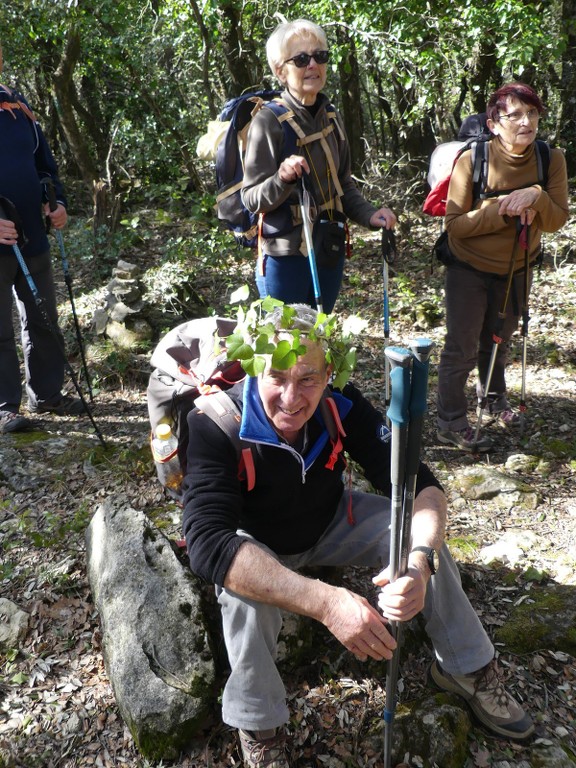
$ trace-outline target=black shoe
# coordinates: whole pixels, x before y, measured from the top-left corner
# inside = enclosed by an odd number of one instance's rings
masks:
[[[495,735],[518,740],[527,739],[534,731],[534,723],[530,717],[506,690],[500,678],[497,663],[493,661],[475,673],[464,675],[452,675],[444,671],[437,662],[433,662],[429,670],[429,675],[434,684],[442,690],[454,693],[466,700],[472,711],[483,725]]]
[[[20,414],[5,410],[0,410],[0,434],[22,431],[32,428],[32,422],[28,419]]]
[[[41,403],[29,406],[29,410],[34,413],[49,413],[61,416],[76,416],[84,413],[84,405],[80,399],[65,395],[60,400],[55,403]]]

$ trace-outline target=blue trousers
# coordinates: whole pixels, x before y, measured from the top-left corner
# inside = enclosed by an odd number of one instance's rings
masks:
[[[265,255],[263,262],[263,275],[259,263],[256,268],[256,284],[261,299],[269,295],[286,303],[304,303],[316,308],[317,304],[309,261],[301,255],[276,257]],[[345,258],[343,257],[334,267],[317,267],[323,311],[329,314],[333,309],[341,287]]]
[[[53,332],[47,325],[35,302],[34,297],[15,255],[4,255],[0,257],[0,409],[18,412],[22,397],[22,381],[13,325],[13,292],[16,297],[16,305],[20,316],[26,387],[29,402],[34,405],[41,403],[55,403],[60,400],[64,376],[63,339],[57,324],[58,320],[54,281],[51,264],[50,253],[46,252],[26,260],[34,282],[43,301],[43,305],[50,320]]]
[[[281,611],[275,607],[247,599],[225,589],[218,587],[216,591],[222,614],[224,638],[232,671],[224,689],[222,709],[223,720],[232,727],[248,730],[265,730],[279,726],[289,720],[285,689],[276,665],[278,639],[282,624]],[[458,570],[445,544],[440,553],[440,565],[437,574],[429,580],[423,614],[426,624],[426,631],[433,645],[436,657],[446,671],[455,674],[467,674],[485,666],[494,657],[494,648],[462,588]],[[374,566],[375,574],[389,564],[390,504],[388,499],[374,494],[351,492],[355,524],[351,526],[347,519],[348,492],[344,494],[333,523],[313,548],[301,554],[280,558],[268,551],[289,568],[296,570],[305,566],[342,566],[349,565]],[[382,664],[382,675],[385,676],[386,665]],[[366,586],[368,590],[374,585],[369,581]]]

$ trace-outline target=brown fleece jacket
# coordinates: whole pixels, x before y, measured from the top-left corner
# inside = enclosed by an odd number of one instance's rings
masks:
[[[516,217],[500,216],[498,212],[499,203],[498,196],[473,203],[473,190],[471,153],[467,150],[459,158],[451,176],[446,209],[445,226],[448,233],[450,249],[456,258],[483,272],[498,274],[507,274],[516,236]],[[568,220],[568,195],[566,161],[561,150],[552,148],[546,190],[538,185],[537,162],[534,143],[522,155],[515,155],[507,151],[501,141],[496,136],[489,143],[489,168],[486,191],[512,190],[533,185],[541,192],[532,207],[537,214],[530,228],[529,249],[529,263],[533,262],[539,254],[542,232],[554,232],[561,228]],[[524,252],[518,248],[515,259],[515,270],[524,267]]]
[[[264,248],[266,253],[273,256],[295,255],[299,253],[306,255],[306,245],[303,238],[296,183],[284,183],[279,177],[278,168],[284,157],[284,131],[278,119],[271,110],[264,108],[254,116],[248,133],[245,158],[245,168],[242,198],[244,205],[252,212],[265,214],[275,209],[288,198],[293,209],[294,228],[288,234],[265,240]],[[378,209],[364,199],[351,174],[350,150],[341,119],[338,113],[335,119],[339,126],[326,137],[344,196],[338,202],[326,155],[319,140],[315,140],[304,149],[297,148],[297,153],[306,157],[312,167],[310,179],[313,189],[313,195],[317,205],[342,210],[346,217],[367,228],[371,217]],[[284,91],[281,98],[294,113],[296,119],[306,136],[319,135],[322,130],[332,125],[326,112],[330,102],[324,94],[318,94],[318,108],[314,116],[288,92]]]

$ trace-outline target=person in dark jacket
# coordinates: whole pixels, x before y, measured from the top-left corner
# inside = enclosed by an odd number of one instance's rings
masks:
[[[309,306],[293,305],[296,312],[289,328],[299,330],[307,351],[289,370],[267,369],[228,391],[243,412],[240,436],[252,446],[256,485],[250,490],[240,477],[236,449],[218,425],[196,408],[189,416],[188,472],[184,480],[184,530],[191,569],[206,581],[214,583],[222,613],[224,637],[231,667],[222,700],[223,721],[238,729],[246,766],[288,766],[277,729],[288,720],[285,689],[275,664],[282,609],[319,620],[357,659],[390,659],[396,644],[387,627],[387,620],[407,621],[422,611],[436,657],[430,672],[437,686],[463,696],[486,727],[503,737],[524,738],[533,732],[533,722],[517,702],[508,695],[498,678],[493,646],[462,589],[458,571],[445,543],[446,500],[439,482],[423,462],[419,469],[407,576],[388,582],[390,506],[390,434],[383,417],[351,383],[338,392],[329,386],[331,371],[323,344],[308,337],[318,315]],[[361,595],[299,574],[303,566],[341,566],[352,565],[375,566],[374,584],[381,588],[377,609]],[[387,496],[344,489],[344,449],[373,485]],[[324,400],[327,386],[337,412],[338,438],[329,430]],[[282,336],[282,309],[265,317]]]
[[[266,48],[269,66],[283,88],[280,98],[295,121],[304,138],[299,138],[296,152],[286,157],[284,128],[272,109],[261,109],[252,120],[247,138],[242,195],[243,203],[251,212],[264,214],[264,218],[288,204],[288,220],[284,228],[278,223],[278,235],[264,238],[256,272],[256,282],[261,298],[270,295],[285,302],[304,302],[314,305],[315,297],[297,190],[304,176],[314,202],[310,214],[313,222],[320,217],[326,222],[316,227],[317,233],[324,233],[324,238],[315,237],[315,250],[323,309],[331,312],[340,290],[346,254],[345,219],[351,219],[363,227],[394,229],[396,215],[387,207],[376,208],[364,198],[352,177],[349,144],[341,118],[322,91],[326,81],[329,53],[325,31],[310,20],[299,19],[279,24],[268,40]]]
[[[41,315],[27,281],[18,263],[13,246],[19,244],[17,229],[13,221],[0,217],[0,433],[19,431],[31,427],[31,421],[20,413],[22,384],[12,318],[14,290],[21,322],[26,384],[29,411],[40,413],[52,413],[63,416],[80,414],[83,410],[82,401],[62,394],[64,375],[63,340],[58,324],[56,297],[44,217],[48,215],[52,226],[59,230],[65,226],[67,218],[64,190],[58,176],[56,163],[40,127],[25,100],[6,86],[0,84],[0,197],[4,198],[4,214],[8,215],[7,206],[13,205],[19,217],[26,242],[21,241],[19,246],[51,322],[52,331]],[[54,184],[58,203],[55,211],[50,211],[48,205],[42,203],[42,179],[51,179]],[[0,74],[2,70],[2,52],[0,46]]]

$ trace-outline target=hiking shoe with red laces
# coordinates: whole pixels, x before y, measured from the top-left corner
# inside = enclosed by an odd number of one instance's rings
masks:
[[[489,664],[474,673],[466,675],[452,675],[444,671],[437,662],[433,662],[429,671],[430,678],[438,688],[454,693],[465,699],[476,717],[487,729],[499,736],[519,740],[528,738],[534,732],[534,724],[531,718],[505,689],[500,677],[496,661],[492,660]]]
[[[32,428],[32,422],[21,414],[6,410],[0,410],[0,434],[4,434],[13,432],[22,431]]]
[[[520,414],[516,411],[510,408],[508,408],[501,411],[493,412],[493,414],[497,420],[507,427],[513,427],[517,426],[520,422]]]
[[[277,732],[276,728],[266,731],[238,731],[244,760],[244,765],[248,768],[289,768],[285,747],[285,735]]]
[[[453,445],[465,451],[476,453],[486,452],[492,449],[492,441],[485,435],[479,434],[477,439],[475,439],[475,430],[469,426],[461,430],[437,430],[437,438],[440,443]]]

